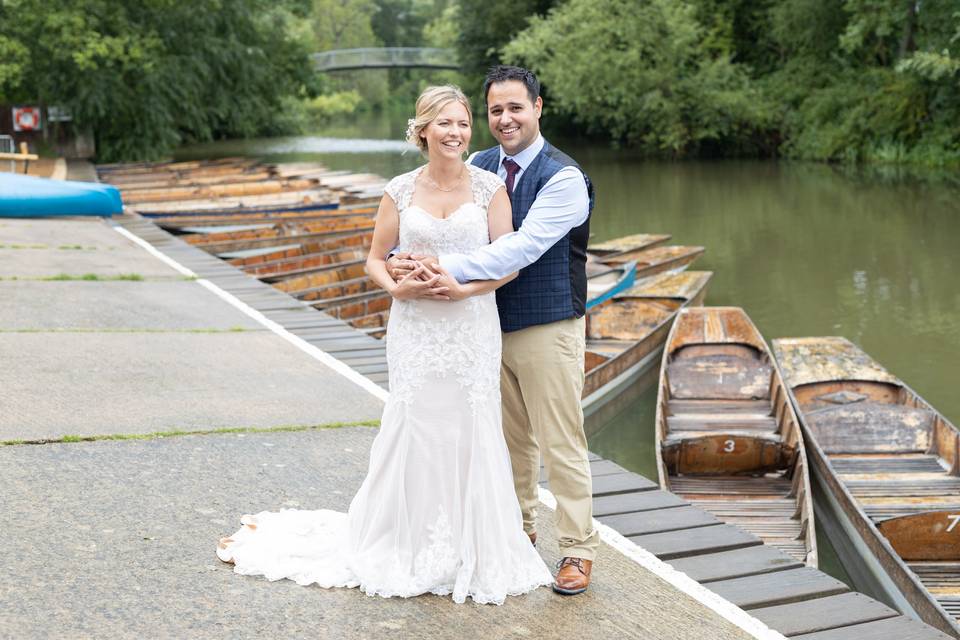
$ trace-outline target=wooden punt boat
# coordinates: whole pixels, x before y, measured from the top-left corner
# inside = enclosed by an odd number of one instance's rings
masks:
[[[590,244],[588,248],[588,264],[595,260],[602,261],[632,251],[636,251],[661,245],[670,240],[671,236],[667,234],[634,234],[596,243]]]
[[[372,216],[360,215],[328,221],[320,221],[291,229],[253,229],[230,234],[226,239],[215,234],[200,234],[181,236],[185,241],[210,253],[221,256],[229,253],[233,258],[237,252],[258,249],[266,251],[279,246],[287,246],[293,244],[307,244],[338,237],[346,240],[350,236],[364,234],[373,230],[374,222]]]
[[[960,636],[960,431],[911,389],[844,337],[777,339],[772,344],[806,436],[815,488],[823,493],[818,496],[818,517],[838,551],[842,563],[859,589],[953,636]]]
[[[267,211],[247,210],[233,211],[229,213],[215,213],[185,217],[154,215],[146,216],[159,226],[176,234],[218,231],[217,227],[228,227],[247,224],[266,224],[298,222],[307,222],[317,219],[324,219],[338,215],[375,214],[376,208],[341,208],[335,203],[325,203],[300,207],[293,207]]]
[[[192,200],[204,200],[213,198],[253,196],[305,190],[320,186],[318,181],[309,179],[285,179],[283,180],[264,180],[256,182],[233,182],[194,186],[155,188],[140,190],[122,190],[123,199],[131,205],[162,202]]]
[[[760,332],[742,309],[731,307],[705,307],[680,310],[664,348],[660,372],[656,418],[656,450],[659,484],[724,521],[744,528],[774,547],[812,567],[818,566],[813,502],[802,433],[780,373]]]
[[[300,206],[316,204],[342,204],[342,198],[337,192],[324,188],[315,187],[310,189],[258,195],[212,198],[200,200],[179,200],[139,203],[132,207],[138,213],[148,218],[152,214],[168,216],[177,211],[181,215],[201,214],[206,215],[208,211],[242,208],[252,210],[277,210]]]
[[[654,366],[678,310],[684,307],[702,304],[712,272],[681,272],[661,274],[637,281],[633,287],[590,309],[586,316],[586,344],[585,365],[586,375],[583,394],[585,410],[589,412]]]
[[[631,262],[636,262],[637,278],[645,277],[669,271],[676,271],[684,269],[704,253],[704,247],[692,246],[672,245],[668,246],[657,246],[621,252],[611,256],[599,257],[598,261],[611,266],[621,265]]]

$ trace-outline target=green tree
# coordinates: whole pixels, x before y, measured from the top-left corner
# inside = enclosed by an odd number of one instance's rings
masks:
[[[697,21],[695,5],[675,0],[652,0],[639,4],[630,0],[571,0],[542,18],[532,18],[530,26],[503,50],[505,58],[526,64],[537,72],[550,96],[546,104],[570,115],[590,132],[607,134],[613,138],[655,152],[683,155],[720,143],[742,148],[765,126],[767,116],[762,100],[743,69],[724,56],[712,55],[705,30]]]
[[[290,99],[310,93],[311,80],[304,41],[292,36],[293,26],[302,16],[303,3],[262,0],[196,0],[190,4],[169,0],[4,0],[0,5],[0,47],[13,53],[0,69],[0,100],[37,102],[68,107],[78,127],[94,131],[100,161],[153,158],[167,154],[181,142],[231,136],[236,137],[276,132]]]
[[[544,15],[551,8],[558,3],[554,0],[458,0],[460,8],[460,31],[457,48],[462,68],[465,74],[476,76],[484,74],[490,66],[500,63],[500,50],[525,28],[529,19]]]

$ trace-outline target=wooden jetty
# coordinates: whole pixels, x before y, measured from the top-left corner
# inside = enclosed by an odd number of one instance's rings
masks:
[[[843,337],[776,339],[773,347],[807,438],[814,478],[823,495],[820,519],[836,542],[845,567],[858,586],[903,611],[960,639],[960,431],[909,387]]]
[[[656,416],[656,451],[659,484],[705,510],[760,537],[766,543],[811,566],[818,566],[814,512],[803,437],[778,369],[762,336],[743,309],[732,307],[685,308],[678,313],[665,346],[660,371]]]
[[[850,591],[847,586],[778,549],[764,545],[758,537],[699,508],[680,497],[658,488],[658,484],[590,453],[594,485],[594,514],[600,521],[788,637],[809,640],[943,640],[948,637],[867,597]],[[254,264],[231,265],[161,228],[145,217],[130,215],[114,221],[209,282],[232,295],[290,333],[337,358],[376,382],[386,386],[385,343],[239,270]],[[276,250],[259,254],[279,261],[283,256]],[[296,243],[283,251],[300,252],[302,243]],[[645,284],[652,288],[653,279]]]
[[[866,595],[853,591],[845,584],[762,540],[739,525],[726,521],[724,514],[711,513],[683,497],[663,489],[655,482],[591,453],[589,457],[593,482],[593,512],[596,519],[666,563],[742,609],[784,636],[801,640],[951,640],[949,636]],[[549,487],[542,470],[540,485]]]

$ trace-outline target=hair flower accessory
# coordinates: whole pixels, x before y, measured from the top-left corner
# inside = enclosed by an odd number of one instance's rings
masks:
[[[407,128],[405,134],[405,139],[408,141],[412,140],[414,136],[414,131],[415,119],[410,117],[407,122]]]

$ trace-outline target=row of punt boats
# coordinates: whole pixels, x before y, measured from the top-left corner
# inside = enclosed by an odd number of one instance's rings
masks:
[[[818,518],[841,551],[841,561],[858,588],[960,639],[960,431],[903,383],[844,338],[775,339],[772,350],[742,308],[702,306],[712,273],[685,270],[705,249],[667,244],[669,235],[640,234],[593,244],[589,247],[584,407],[595,407],[660,362],[655,434],[659,484],[724,521],[749,530],[769,545],[810,566],[818,565],[815,522]],[[239,269],[370,336],[384,339],[391,298],[366,278],[364,263],[384,182],[379,176],[330,171],[312,163],[265,165],[249,158],[99,167],[101,179],[119,187],[128,206],[189,243],[222,258]]]
[[[859,589],[957,638],[960,632],[960,431],[912,390],[848,340],[838,337],[774,339],[772,352],[744,310],[733,307],[685,308],[678,313],[663,351],[656,412],[657,464],[660,484],[727,523],[739,525],[785,553],[812,566],[818,565],[813,496],[816,490],[818,519],[841,549],[840,560]]]

